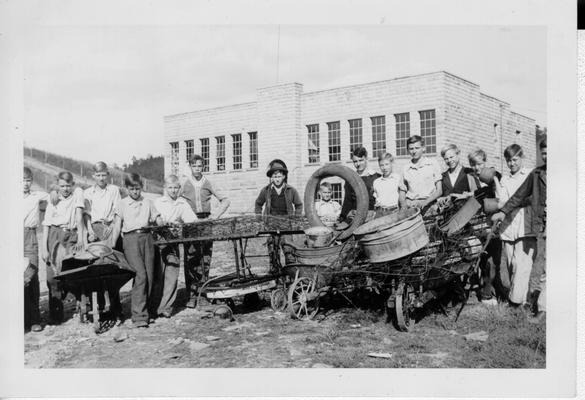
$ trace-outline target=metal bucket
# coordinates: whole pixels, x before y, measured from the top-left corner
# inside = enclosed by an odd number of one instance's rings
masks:
[[[311,248],[322,248],[328,246],[333,240],[333,231],[326,227],[312,227],[305,230],[305,234],[307,246]]]
[[[407,209],[400,212],[376,219],[359,227],[354,233],[369,260],[375,263],[391,261],[408,255],[417,251],[429,243],[429,238],[425,228],[424,223],[419,211],[415,209]]]

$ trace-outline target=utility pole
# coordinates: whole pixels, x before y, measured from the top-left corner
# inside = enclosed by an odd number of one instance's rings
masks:
[[[278,26],[277,45],[277,56],[276,81],[277,85],[279,82],[279,52],[280,34],[280,23]]]

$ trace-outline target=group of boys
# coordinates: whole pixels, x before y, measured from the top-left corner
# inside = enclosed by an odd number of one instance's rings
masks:
[[[179,245],[155,247],[149,227],[155,225],[190,223],[198,220],[211,218],[210,201],[214,195],[221,204],[216,217],[221,216],[229,206],[229,200],[219,192],[203,174],[204,162],[202,157],[195,155],[190,160],[191,173],[181,179],[174,175],[166,177],[164,195],[153,202],[142,195],[143,179],[136,173],[127,174],[124,183],[128,195],[122,199],[119,187],[108,182],[110,177],[107,165],[102,162],[96,163],[93,168],[95,184],[87,189],[74,188],[73,174],[66,171],[59,173],[56,186],[49,194],[39,191],[32,191],[32,171],[25,167],[23,176],[24,190],[24,254],[27,266],[25,277],[25,328],[34,331],[42,330],[39,307],[38,252],[37,229],[42,225],[42,238],[40,242],[41,257],[47,266],[46,272],[49,301],[49,319],[54,323],[62,322],[64,316],[63,301],[66,294],[56,277],[59,272],[63,259],[84,249],[92,242],[98,242],[123,252],[128,263],[135,273],[131,294],[131,310],[133,326],[139,328],[147,327],[158,317],[170,318],[176,300],[179,269]],[[212,242],[203,242],[185,246],[185,278],[187,294],[186,307],[196,308],[197,296],[201,283],[208,275],[212,252]],[[110,290],[111,312],[116,320],[121,321],[121,308],[118,290]]]
[[[504,156],[510,171],[503,176],[492,168],[487,168],[487,154],[481,149],[476,149],[468,155],[470,168],[464,167],[459,160],[459,150],[456,145],[451,144],[442,149],[441,155],[448,169],[442,172],[438,162],[424,155],[424,139],[415,134],[407,139],[407,149],[411,158],[400,174],[393,173],[393,156],[386,152],[377,157],[382,175],[368,168],[368,156],[366,148],[358,147],[352,151],[352,160],[355,168],[365,184],[369,195],[368,216],[366,220],[388,214],[404,208],[413,207],[420,209],[422,214],[437,212],[451,204],[460,204],[470,197],[493,198],[497,203],[496,210],[491,210],[491,221],[500,232],[500,239],[491,240],[480,260],[482,283],[480,298],[486,304],[497,304],[497,297],[513,307],[523,307],[530,311],[530,321],[537,322],[544,318],[546,293],[545,249],[546,207],[546,166],[547,144],[545,138],[539,145],[543,165],[531,171],[522,166],[523,154],[520,145],[512,144],[505,149]],[[356,196],[351,186],[346,182],[343,206],[331,199],[331,184],[323,182],[320,188],[320,197],[315,208],[324,225],[331,227],[345,227],[351,222],[356,206]],[[506,268],[500,268],[502,248],[506,256]],[[492,179],[483,178],[484,173]]]
[[[181,179],[174,175],[166,177],[164,195],[153,202],[142,195],[143,181],[138,174],[129,173],[124,180],[128,196],[121,198],[119,187],[107,182],[109,178],[108,166],[102,162],[95,163],[93,177],[96,184],[83,191],[75,186],[70,172],[60,172],[56,190],[49,194],[31,190],[32,172],[24,167],[24,255],[28,259],[29,271],[38,271],[38,255],[37,230],[41,221],[40,215],[46,207],[40,251],[47,268],[50,319],[55,322],[63,320],[63,290],[55,278],[63,253],[57,250],[61,247],[68,253],[82,250],[89,242],[98,241],[123,251],[128,263],[136,273],[131,294],[132,321],[135,327],[146,327],[157,317],[170,318],[176,298],[179,269],[179,245],[155,246],[148,226],[187,223],[211,217],[211,198],[216,197],[220,204],[215,218],[219,218],[231,204],[203,174],[204,159],[195,154],[189,161],[191,173]],[[393,156],[387,152],[377,157],[382,175],[368,168],[367,150],[361,146],[352,151],[352,160],[356,171],[364,182],[369,194],[368,218],[375,218],[409,207],[419,208],[423,213],[452,201],[466,200],[480,190],[489,197],[499,198],[498,211],[491,216],[492,221],[503,225],[501,240],[492,241],[481,263],[483,282],[481,297],[484,302],[494,303],[494,294],[509,300],[511,305],[532,307],[537,321],[542,318],[545,310],[546,276],[544,262],[546,215],[546,139],[539,144],[544,164],[530,172],[516,166],[521,165],[522,152],[518,145],[510,145],[504,154],[511,172],[503,177],[498,172],[490,183],[479,179],[486,166],[487,156],[480,148],[469,154],[470,169],[459,163],[459,149],[453,144],[440,151],[448,169],[443,173],[436,161],[424,155],[424,141],[419,135],[408,137],[407,146],[411,159],[400,175],[393,172]],[[262,188],[255,204],[255,213],[276,216],[301,215],[302,202],[297,190],[288,184],[288,170],[283,160],[275,159],[269,165],[267,173],[270,183]],[[187,293],[186,307],[196,307],[200,285],[208,277],[212,254],[212,242],[198,242],[185,247],[185,281]],[[332,200],[331,185],[324,181],[320,186],[320,197],[315,206],[317,214],[326,226],[339,229],[351,221],[356,205],[356,194],[346,182],[343,206]],[[41,330],[39,308],[39,282],[36,272],[25,276],[25,326],[33,331]],[[499,271],[502,242],[507,256],[510,285],[499,284],[499,294],[492,285]],[[111,310],[118,319],[122,316],[117,290],[112,290]],[[269,242],[267,247],[280,247],[281,243]],[[539,251],[541,262],[533,263]]]

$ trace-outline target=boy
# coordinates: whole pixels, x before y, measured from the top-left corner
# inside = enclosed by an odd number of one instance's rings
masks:
[[[125,186],[128,191],[128,196],[120,200],[115,210],[114,226],[112,239],[115,243],[121,231],[123,235],[123,242],[124,254],[129,264],[136,273],[133,284],[131,298],[132,319],[134,328],[147,328],[149,323],[148,305],[153,283],[155,253],[152,235],[145,228],[154,223],[161,225],[162,221],[152,202],[141,195],[143,184],[141,177],[134,172],[125,176]]]
[[[507,215],[524,206],[528,203],[533,215],[530,225],[526,226],[530,233],[536,234],[537,238],[537,245],[534,251],[539,250],[538,253],[533,255],[534,259],[529,285],[529,297],[531,301],[536,303],[536,311],[534,316],[529,319],[530,322],[538,323],[545,318],[546,306],[546,188],[547,139],[545,138],[540,142],[539,147],[544,164],[532,170],[528,176],[520,186],[508,200],[500,209],[500,211],[492,216],[493,222],[504,221]]]
[[[218,191],[212,183],[203,175],[204,163],[204,159],[199,155],[195,154],[190,158],[189,163],[192,173],[181,180],[182,192],[179,194],[186,199],[199,220],[204,220],[211,217],[211,198],[214,197],[220,202],[220,206],[216,218],[220,218],[230,205],[229,199]],[[195,308],[200,284],[207,278],[212,259],[213,241],[193,243],[185,246],[185,280],[188,296],[188,300],[186,306],[189,308]]]
[[[59,244],[65,248],[67,252],[81,250],[86,246],[86,239],[83,221],[83,211],[84,205],[82,189],[78,187],[73,189],[74,184],[73,175],[66,170],[58,174],[58,200],[56,204],[49,203],[46,210],[46,214],[43,223],[43,237],[41,245],[41,252],[43,260],[47,263],[46,273],[49,292],[49,304],[50,318],[53,323],[57,323],[63,320],[63,301],[64,294],[59,283],[55,278],[56,274],[60,272],[61,265],[55,253]]]
[[[401,208],[408,207],[419,207],[424,213],[432,203],[442,195],[442,188],[441,184],[442,176],[441,171],[436,161],[428,158],[423,155],[424,151],[424,142],[421,136],[417,135],[413,135],[407,139],[407,148],[412,160],[404,167],[402,181],[399,188],[399,203]]]
[[[23,173],[24,215],[24,257],[28,258],[33,274],[25,277],[24,300],[24,318],[25,330],[29,329],[34,332],[39,332],[43,329],[40,323],[40,317],[39,302],[40,292],[38,274],[39,265],[38,260],[38,252],[37,229],[40,219],[40,213],[45,211],[49,197],[47,193],[39,191],[31,191],[33,179],[32,171],[28,168],[24,166]]]
[[[394,157],[389,153],[379,154],[378,161],[382,176],[376,179],[373,183],[373,195],[376,201],[375,203],[376,217],[380,217],[392,213],[398,209],[399,191],[399,178],[396,174],[392,174]]]
[[[164,224],[173,224],[190,223],[195,222],[197,218],[186,199],[178,196],[181,188],[178,177],[174,175],[169,175],[165,180],[165,192],[163,196],[156,199],[154,202],[155,207],[159,213]],[[157,311],[157,315],[166,318],[170,318],[173,310],[172,308],[176,299],[179,270],[179,249],[178,245],[169,245],[160,248],[160,252],[162,261],[162,296]]]
[[[528,290],[529,279],[536,251],[536,234],[525,228],[532,225],[533,213],[530,207],[521,207],[510,212],[502,222],[500,228],[500,234],[506,255],[507,266],[511,277],[511,284],[509,296],[510,303],[514,306],[520,306],[526,303]],[[499,207],[503,207],[506,202],[524,182],[529,175],[530,171],[523,167],[523,150],[518,144],[512,144],[505,149],[504,154],[509,173],[502,177],[499,192]]]
[[[315,204],[315,209],[318,216],[323,224],[328,227],[332,227],[337,220],[340,214],[341,209],[341,205],[336,201],[332,200],[332,188],[330,182],[322,182],[320,185],[320,191],[319,189],[320,198]]]
[[[258,215],[281,216],[298,216],[302,215],[303,203],[296,189],[288,184],[288,170],[286,165],[281,159],[275,159],[269,163],[269,167],[266,174],[270,179],[270,183],[266,186],[262,188],[255,202],[255,213]],[[275,241],[269,236],[267,243],[269,254],[275,255],[280,253],[275,249],[279,249],[286,241],[294,241],[294,237],[292,238],[283,237],[279,240]],[[278,257],[271,260],[271,267],[274,272],[280,263],[280,256],[276,256]],[[284,249],[286,263],[293,261],[292,256],[288,250]]]
[[[115,214],[115,207],[121,199],[119,186],[108,184],[109,172],[106,163],[99,161],[93,167],[93,178],[96,184],[84,190],[85,212],[88,217],[87,226],[89,241],[107,241],[111,247],[115,247],[115,243],[111,242],[112,225]]]
[[[360,176],[364,182],[368,191],[369,196],[368,215],[368,220],[374,216],[374,210],[375,199],[373,196],[373,182],[382,175],[368,168],[367,151],[364,147],[357,147],[351,154],[351,158],[356,171]],[[357,206],[355,193],[349,184],[345,183],[344,188],[345,192],[342,209],[339,218],[340,222],[345,222],[349,223]]]
[[[93,165],[93,178],[96,184],[84,190],[85,219],[89,242],[98,241],[102,241],[111,247],[122,250],[120,245],[112,241],[112,234],[113,222],[115,214],[115,207],[121,199],[119,186],[108,184],[109,173],[108,168],[106,163],[100,161]],[[110,309],[113,317],[119,321],[122,309],[119,297],[119,291],[111,287],[108,291],[110,296],[111,304]],[[103,303],[103,294],[100,293],[99,301],[101,306]]]

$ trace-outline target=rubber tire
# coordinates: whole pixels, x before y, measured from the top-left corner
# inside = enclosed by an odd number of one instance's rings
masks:
[[[315,195],[318,189],[321,180],[328,177],[335,176],[342,178],[347,182],[356,194],[356,214],[351,225],[338,236],[336,240],[343,240],[349,238],[357,227],[363,224],[367,216],[369,204],[369,196],[367,188],[360,176],[353,170],[345,166],[336,164],[326,165],[320,168],[313,173],[307,182],[304,195],[305,214],[309,222],[310,226],[324,226],[316,212],[315,205]]]

